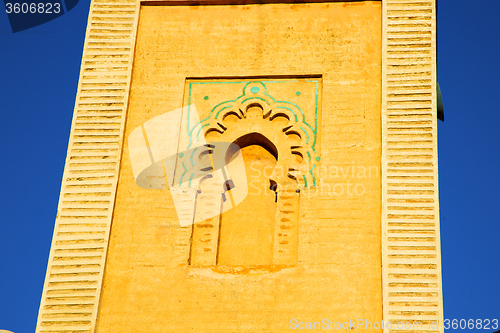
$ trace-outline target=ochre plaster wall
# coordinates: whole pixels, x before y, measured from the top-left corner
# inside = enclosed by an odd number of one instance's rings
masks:
[[[380,172],[381,142],[380,116],[381,75],[381,3],[368,1],[351,3],[287,4],[235,6],[143,6],[141,10],[121,166],[97,325],[97,332],[276,332],[291,331],[290,321],[311,322],[327,319],[337,322],[361,319],[379,323],[382,319],[381,244],[380,216],[381,188]],[[302,190],[300,200],[298,263],[293,267],[236,273],[208,267],[187,266],[191,227],[180,228],[169,190],[148,190],[140,188],[134,182],[126,141],[131,131],[149,119],[183,106],[186,78],[225,77],[268,77],[322,75],[321,114],[317,139],[321,142],[321,161],[318,167],[318,186]]]

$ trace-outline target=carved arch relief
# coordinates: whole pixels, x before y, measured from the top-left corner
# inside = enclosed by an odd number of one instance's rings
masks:
[[[231,209],[223,209],[226,204],[231,205],[234,183],[225,184],[219,205],[214,208],[220,210],[220,214],[193,225],[192,242],[190,254],[190,264],[197,266],[234,266],[293,265],[297,263],[300,190],[317,184],[314,169],[320,159],[317,138],[318,80],[311,80],[309,86],[315,84],[310,95],[314,99],[314,118],[312,127],[306,120],[306,115],[297,103],[277,100],[269,94],[265,81],[246,81],[238,98],[216,104],[205,118],[187,130],[193,137],[190,141],[197,142],[202,135],[209,145],[222,142],[234,143],[237,151],[227,150],[225,158],[227,163],[236,156],[244,156],[248,194],[244,201]],[[217,186],[217,180],[212,177],[201,180],[194,211],[203,212],[209,205],[213,206],[214,197],[219,191],[213,190],[212,186]],[[290,89],[296,98],[301,94],[298,89]],[[296,88],[298,81],[289,80],[289,86]],[[234,171],[228,166],[230,175],[234,177]]]

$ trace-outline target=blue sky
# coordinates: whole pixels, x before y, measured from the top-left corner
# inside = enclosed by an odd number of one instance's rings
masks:
[[[12,34],[5,12],[0,13],[0,169],[3,180],[0,191],[0,329],[8,329],[17,333],[34,332],[54,224],[77,86],[87,18],[90,0],[81,0],[73,10],[53,21],[23,32]],[[468,0],[440,1],[438,23],[439,30],[438,77],[443,95],[446,121],[439,124],[439,167],[444,309],[446,319],[500,319],[500,219],[499,215],[500,199],[500,148],[500,109],[498,100],[500,95],[500,29],[497,25],[500,1],[490,0],[475,2]]]

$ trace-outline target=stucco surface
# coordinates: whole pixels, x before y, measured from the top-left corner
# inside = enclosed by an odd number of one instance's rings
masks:
[[[290,320],[312,322],[327,319],[334,321],[365,319],[375,322],[382,321],[381,222],[381,127],[381,2],[357,2],[353,3],[281,4],[235,6],[145,6],[141,7],[122,157],[107,260],[98,315],[97,332],[290,332]],[[264,265],[247,269],[221,265],[203,266],[189,265],[192,227],[180,228],[169,190],[144,190],[135,184],[126,142],[129,133],[149,119],[186,105],[186,78],[221,80],[239,78],[266,80],[282,77],[301,80],[308,76],[321,77],[321,99],[316,136],[320,146],[316,186],[301,189],[298,205],[298,240],[295,263],[288,265]],[[297,91],[284,89],[280,94],[293,96]],[[251,213],[242,216],[251,219]],[[227,99],[234,97],[229,91]]]

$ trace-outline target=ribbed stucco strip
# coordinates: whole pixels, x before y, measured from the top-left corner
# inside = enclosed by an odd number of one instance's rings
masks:
[[[94,332],[105,263],[123,139],[124,123],[128,100],[139,8],[139,3],[123,1],[116,2],[94,0],[91,4],[83,54],[77,95],[57,215],[44,288],[40,308],[36,332]]]
[[[436,14],[434,1],[400,0],[383,1],[382,144],[382,243],[384,312],[383,317],[385,323],[393,323],[392,328],[385,328],[384,332],[413,331],[444,332],[442,322],[443,318],[438,197],[436,100]],[[398,322],[409,323],[423,323],[420,327],[396,327]],[[439,328],[431,324],[439,321]]]

